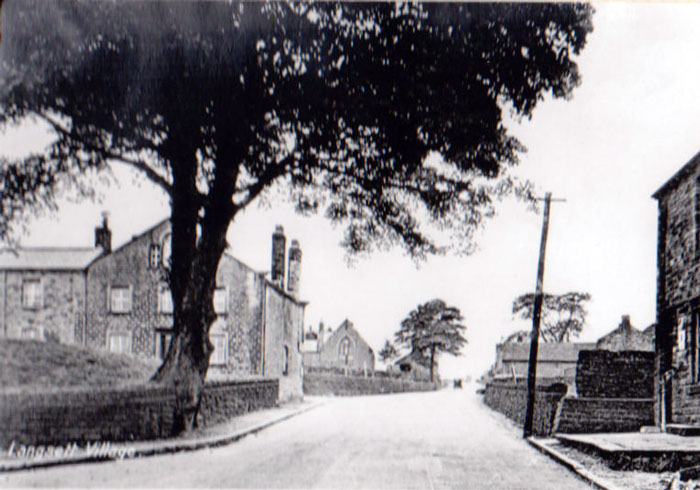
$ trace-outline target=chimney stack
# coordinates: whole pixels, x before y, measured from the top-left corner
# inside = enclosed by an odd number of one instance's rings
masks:
[[[284,288],[285,262],[286,236],[285,238],[283,227],[280,225],[276,225],[275,230],[272,236],[272,248],[271,271],[271,279],[273,283],[277,284],[280,288]]]
[[[288,261],[288,267],[287,290],[290,294],[295,295],[298,293],[299,289],[301,260],[302,258],[302,252],[300,248],[298,240],[293,239],[289,248]]]
[[[101,246],[105,254],[110,253],[112,249],[111,246],[111,241],[112,235],[108,225],[108,219],[109,213],[105,211],[102,214],[103,221],[102,222],[102,227],[95,227],[95,247]]]

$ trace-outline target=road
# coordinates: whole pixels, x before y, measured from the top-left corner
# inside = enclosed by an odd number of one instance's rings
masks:
[[[418,489],[454,488],[465,489],[573,489],[590,487],[563,468],[527,445],[520,437],[520,431],[502,416],[485,407],[471,385],[466,385],[464,390],[331,399],[326,405],[283,422],[228,446],[176,454],[113,462],[49,468],[1,475],[0,486],[85,487],[322,488],[385,488]]]

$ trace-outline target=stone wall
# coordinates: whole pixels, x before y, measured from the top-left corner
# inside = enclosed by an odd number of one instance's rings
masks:
[[[527,396],[527,384],[517,385],[502,383],[488,383],[485,389],[484,401],[489,407],[503,414],[521,426],[524,424]],[[549,387],[538,387],[535,398],[535,407],[533,419],[533,434],[540,436],[548,436],[555,432],[555,417],[559,403],[566,394],[566,387],[562,385],[553,385]]]
[[[567,397],[562,400],[561,407],[555,426],[555,431],[561,433],[630,432],[638,432],[642,426],[654,425],[654,399],[615,399]]]
[[[654,399],[617,399],[565,397],[565,391],[554,385],[536,390],[533,434],[540,436],[549,436],[555,433],[635,432],[645,425],[653,425]],[[525,384],[516,386],[503,383],[491,383],[485,387],[484,402],[490,407],[502,413],[522,426],[524,422],[527,390]]]
[[[654,352],[624,351],[616,352],[601,350],[599,351],[580,351],[577,365],[576,376],[576,391],[578,396],[584,398],[654,398]]]
[[[435,383],[425,382],[419,382],[403,378],[346,376],[315,373],[305,373],[304,378],[304,394],[326,396],[330,395],[343,396],[363,395],[420,391],[434,391],[439,386]]]
[[[46,393],[12,393],[0,394],[0,447],[6,448],[13,442],[20,444],[60,445],[70,443],[84,444],[88,442],[142,440],[169,437],[173,435],[175,397],[171,388],[154,385],[103,390],[87,389],[64,390]],[[209,383],[206,386],[198,419],[199,426],[207,426],[250,411],[276,406],[278,398],[278,380],[265,379],[248,381]]]

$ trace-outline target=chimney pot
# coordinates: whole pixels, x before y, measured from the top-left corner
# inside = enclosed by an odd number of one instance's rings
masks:
[[[112,248],[111,245],[111,241],[112,235],[108,225],[108,221],[109,213],[106,211],[102,213],[102,227],[95,227],[95,247],[102,247],[104,254],[110,253]]]
[[[272,238],[271,278],[272,282],[276,284],[280,287],[283,287],[284,283],[285,267],[285,259],[286,239],[282,225],[276,225]]]
[[[302,252],[297,239],[293,239],[289,248],[287,290],[290,294],[294,295],[298,293],[300,279]]]

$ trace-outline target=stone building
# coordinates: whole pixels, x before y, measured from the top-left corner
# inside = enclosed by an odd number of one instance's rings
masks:
[[[326,338],[326,333],[323,323],[320,324],[318,333],[309,331],[304,335],[303,356],[303,363],[306,368],[314,368],[339,369],[367,373],[373,372],[375,367],[375,357],[374,352],[349,320],[345,319],[341,325]]]
[[[170,221],[164,220],[114,250],[111,246],[111,234],[106,219],[95,233],[95,249],[22,249],[15,253],[0,253],[0,329],[5,337],[45,339],[105,348],[115,352],[162,358],[167,350],[172,334],[172,298],[165,279],[165,269],[170,257]],[[254,270],[228,254],[223,255],[217,272],[214,307],[218,316],[209,333],[214,349],[210,361],[210,377],[235,378],[255,376],[280,378],[280,399],[302,396],[302,362],[299,347],[301,340],[305,303],[297,298],[300,274],[301,250],[294,239],[289,250],[288,281],[285,289],[286,241],[282,228],[278,225],[273,236],[271,278]]]
[[[576,368],[580,350],[593,350],[597,347],[595,343],[544,343],[540,342],[538,347],[537,368],[537,379],[547,379],[573,382],[576,375]],[[496,345],[496,361],[492,371],[495,378],[513,378],[520,379],[527,378],[530,347],[529,342],[514,343],[501,343]]]
[[[695,156],[653,194],[658,206],[657,261],[656,361],[656,383],[657,403],[655,409],[656,422],[700,423],[700,164],[700,153]]]
[[[617,328],[600,338],[596,343],[596,349],[619,352],[624,351],[641,351],[650,352],[654,351],[654,336],[655,326],[653,325],[643,330],[639,330],[631,326],[629,315],[623,315],[621,322]]]

